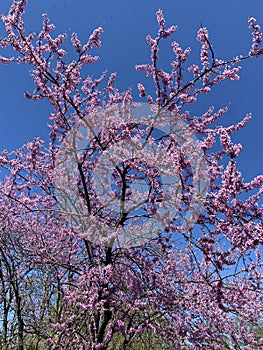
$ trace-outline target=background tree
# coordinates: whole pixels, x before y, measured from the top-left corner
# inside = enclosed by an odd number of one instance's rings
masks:
[[[115,74],[111,74],[106,83],[106,72],[96,79],[83,73],[85,65],[98,61],[98,57],[90,55],[92,48],[100,46],[101,27],[95,30],[83,46],[74,32],[71,38],[76,57],[72,62],[63,47],[67,34],[52,37],[53,26],[44,14],[42,31],[38,34],[26,32],[22,18],[26,1],[14,1],[7,16],[2,17],[8,35],[0,41],[1,47],[14,49],[13,57],[0,56],[1,63],[7,64],[14,62],[31,65],[35,89],[32,94],[26,92],[26,97],[34,100],[47,99],[54,109],[50,117],[50,142],[47,147],[39,138],[12,152],[3,151],[0,161],[7,175],[1,182],[1,269],[0,273],[2,320],[1,344],[3,348],[70,349],[135,349],[139,346],[173,349],[261,349],[263,344],[262,334],[257,327],[262,323],[262,262],[261,255],[262,233],[262,209],[259,204],[262,191],[263,175],[246,184],[236,166],[236,158],[241,150],[241,145],[232,143],[231,134],[247,124],[249,115],[236,125],[225,127],[216,125],[216,121],[226,112],[226,108],[215,111],[212,106],[201,116],[192,115],[190,106],[203,94],[208,94],[214,86],[226,79],[238,81],[241,61],[262,54],[260,29],[252,17],[249,22],[253,37],[252,47],[247,56],[239,56],[223,61],[215,56],[206,28],[200,28],[197,38],[201,45],[200,64],[187,65],[191,49],[183,50],[177,42],[171,43],[174,56],[169,73],[159,66],[159,42],[171,36],[177,27],[166,28],[162,11],[156,11],[159,30],[156,38],[146,37],[151,50],[151,63],[136,66],[154,80],[156,97],[148,95],[143,83],[138,84],[139,96],[146,99],[153,116],[150,120],[145,114],[140,122],[132,112],[137,109],[130,90],[120,93],[114,85]],[[119,162],[108,156],[115,168],[112,173],[113,191],[117,205],[115,210],[98,195],[100,189],[92,177],[104,160],[104,155],[120,156]],[[91,136],[81,153],[74,153],[77,165],[76,172],[64,173],[58,164],[75,141],[81,138],[80,127],[87,129]],[[130,245],[120,244],[123,231],[133,237],[138,229],[157,222],[151,236]],[[176,192],[164,186],[160,169],[166,169],[168,178],[176,171],[179,183]],[[135,145],[136,157],[121,157],[126,142]],[[148,184],[148,191],[141,193],[132,187],[133,183],[142,179]],[[78,194],[78,202],[60,193],[69,189]],[[161,134],[154,132],[168,123],[170,130]],[[201,178],[205,181],[205,193],[197,188]],[[190,141],[194,134],[198,139],[195,151]],[[98,224],[99,234],[86,223]],[[60,171],[64,177],[64,188],[58,181]],[[175,133],[178,127],[185,132],[182,136]],[[190,80],[184,70],[185,66],[192,75]],[[194,173],[193,161],[201,173]],[[154,155],[148,150],[156,146]],[[196,214],[196,205],[202,206]]]

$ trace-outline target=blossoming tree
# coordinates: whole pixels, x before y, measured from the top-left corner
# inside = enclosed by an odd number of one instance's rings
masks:
[[[0,59],[3,64],[17,63],[30,65],[35,88],[33,93],[26,92],[25,97],[35,100],[46,99],[53,108],[50,118],[50,141],[48,146],[38,138],[11,152],[3,151],[0,160],[6,175],[1,181],[0,259],[1,349],[259,349],[263,347],[261,327],[262,319],[262,209],[259,204],[262,192],[263,175],[245,183],[235,161],[242,145],[232,143],[231,134],[249,123],[250,114],[237,124],[225,127],[215,123],[228,109],[215,110],[212,106],[201,116],[191,114],[191,106],[203,94],[207,95],[218,84],[227,79],[238,81],[241,61],[262,55],[260,28],[253,17],[248,20],[254,42],[248,54],[221,61],[215,56],[206,28],[200,28],[196,37],[201,46],[200,63],[188,65],[190,48],[183,50],[177,41],[171,42],[174,56],[169,73],[159,66],[159,43],[172,35],[178,27],[166,28],[162,10],[156,11],[159,28],[156,38],[146,37],[151,53],[151,63],[137,66],[136,70],[144,70],[156,88],[156,96],[151,96],[140,82],[138,87],[141,104],[134,102],[130,89],[122,93],[114,86],[115,74],[103,74],[98,78],[83,75],[83,67],[97,61],[98,57],[91,54],[92,48],[99,47],[102,28],[96,28],[83,46],[74,32],[71,37],[75,60],[62,48],[67,34],[52,36],[54,26],[43,14],[43,28],[39,34],[27,33],[22,19],[27,0],[14,1],[8,14],[2,17],[7,35],[0,42],[3,54]],[[10,57],[4,54],[6,48],[13,49],[14,55]],[[186,69],[193,75],[188,81],[184,73]]]

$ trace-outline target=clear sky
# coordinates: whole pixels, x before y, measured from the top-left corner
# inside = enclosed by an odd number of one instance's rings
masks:
[[[134,99],[138,101],[137,82],[145,82],[144,73],[134,71],[135,64],[149,63],[149,49],[145,40],[147,34],[155,35],[157,28],[155,13],[157,9],[162,8],[168,26],[176,23],[180,29],[173,35],[173,39],[178,40],[182,47],[192,46],[192,61],[197,61],[199,46],[195,39],[197,31],[201,24],[209,29],[210,37],[217,58],[228,59],[238,54],[247,54],[251,44],[251,34],[247,24],[247,19],[252,16],[256,17],[259,23],[263,28],[263,0],[223,0],[214,2],[210,0],[191,0],[185,1],[171,0],[39,0],[29,0],[25,17],[26,28],[37,32],[41,29],[42,13],[46,12],[51,20],[56,26],[56,32],[77,32],[84,42],[96,27],[102,26],[104,31],[102,38],[102,48],[97,52],[101,57],[101,61],[89,66],[89,74],[96,76],[106,68],[110,72],[118,72],[117,86],[121,91],[132,86]],[[242,131],[236,134],[235,139],[242,143],[244,149],[239,159],[239,165],[246,179],[252,178],[262,172],[263,139],[262,135],[263,123],[263,58],[246,61],[241,72],[241,80],[237,83],[224,82],[221,86],[215,88],[214,92],[201,100],[199,104],[191,107],[195,114],[203,112],[212,104],[217,108],[229,105],[229,112],[221,121],[225,125],[238,121],[247,113],[251,111],[254,117],[250,124]],[[47,125],[50,108],[46,103],[29,101],[23,97],[23,92],[33,87],[29,73],[29,67],[12,64],[8,66],[0,66],[1,83],[0,88],[1,117],[0,138],[0,150],[6,148],[11,150],[17,147],[37,136],[47,139],[48,131]],[[173,59],[167,45],[161,53],[162,63],[167,64]],[[0,7],[0,13],[7,13],[12,0],[1,0]],[[4,36],[3,25],[0,25],[0,37]],[[152,86],[149,81],[145,85],[151,90]]]

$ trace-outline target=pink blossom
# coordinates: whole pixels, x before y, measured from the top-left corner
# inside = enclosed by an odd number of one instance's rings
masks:
[[[262,335],[257,330],[263,317],[262,276],[263,209],[261,205],[263,192],[263,174],[245,182],[236,160],[242,149],[241,143],[234,142],[232,134],[245,126],[251,118],[250,113],[233,125],[223,126],[220,119],[228,109],[211,107],[200,113],[190,107],[201,97],[206,98],[212,90],[225,79],[238,81],[242,61],[262,54],[260,28],[253,17],[249,19],[253,42],[248,56],[239,55],[224,61],[215,57],[206,28],[200,28],[196,37],[201,44],[200,55],[201,63],[188,66],[190,48],[183,49],[179,43],[172,42],[173,61],[166,64],[167,69],[162,68],[160,42],[168,38],[178,28],[172,25],[166,30],[164,15],[160,9],[156,14],[159,27],[156,37],[146,36],[150,50],[150,63],[135,66],[137,71],[145,71],[147,78],[152,78],[154,93],[147,95],[150,112],[139,121],[133,116],[136,106],[130,88],[121,93],[116,86],[116,72],[108,75],[106,71],[97,77],[85,76],[85,66],[97,61],[99,57],[91,55],[90,50],[101,45],[102,28],[96,28],[83,46],[76,33],[71,35],[71,42],[76,58],[72,60],[62,45],[67,38],[66,33],[52,37],[54,26],[44,14],[40,34],[26,33],[22,16],[26,5],[24,1],[13,1],[8,15],[2,17],[7,35],[0,42],[1,48],[10,50],[14,57],[0,56],[1,63],[6,64],[12,61],[30,65],[35,89],[24,94],[27,98],[36,100],[45,99],[51,106],[49,145],[37,138],[10,152],[6,150],[1,153],[0,164],[5,176],[0,182],[0,218],[1,306],[11,337],[2,346],[18,345],[19,332],[12,333],[14,326],[20,325],[20,343],[33,334],[41,348],[72,349],[100,349],[136,346],[142,339],[153,340],[169,349],[226,348],[250,349],[263,347]],[[121,235],[128,232],[132,238],[145,233],[149,223],[151,236],[133,246],[120,244]],[[146,96],[146,85],[140,82],[136,84],[141,98]],[[78,153],[77,142],[85,140],[85,144]],[[107,172],[112,165],[109,189]],[[175,174],[175,187],[168,181]],[[89,135],[83,135],[80,130],[85,129]],[[108,206],[113,201],[118,204],[114,207]],[[142,190],[144,183],[148,190]],[[73,157],[77,165],[73,166]]]

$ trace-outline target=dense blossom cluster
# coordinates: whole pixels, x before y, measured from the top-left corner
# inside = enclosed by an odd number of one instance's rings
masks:
[[[100,47],[101,28],[96,28],[83,46],[76,33],[72,33],[71,40],[76,58],[67,64],[65,58],[68,53],[62,48],[67,34],[52,36],[54,26],[43,14],[43,28],[39,34],[27,34],[22,18],[27,0],[14,0],[8,14],[2,17],[6,30],[6,37],[0,40],[2,49],[13,48],[13,57],[0,56],[2,64],[13,62],[29,64],[33,67],[31,74],[36,87],[33,93],[25,93],[26,97],[34,100],[45,99],[54,107],[50,119],[50,143],[46,148],[43,141],[37,138],[12,152],[2,151],[0,164],[6,175],[0,184],[0,299],[1,315],[0,345],[6,349],[113,349],[262,349],[263,285],[262,265],[263,211],[259,204],[263,190],[263,174],[246,184],[236,164],[236,158],[241,150],[241,145],[233,143],[231,134],[245,126],[252,116],[248,115],[236,125],[224,127],[215,123],[228,109],[224,108],[215,111],[212,106],[201,116],[192,115],[190,106],[202,94],[207,95],[214,86],[224,80],[238,81],[241,60],[263,54],[261,46],[262,34],[254,18],[248,19],[253,37],[252,47],[248,55],[235,57],[227,61],[218,60],[214,54],[206,28],[199,28],[197,39],[201,44],[200,63],[187,66],[190,48],[183,50],[177,41],[171,44],[174,56],[169,73],[159,66],[159,42],[171,36],[177,27],[166,28],[162,10],[156,11],[159,30],[156,38],[146,37],[151,51],[151,63],[136,66],[136,70],[144,70],[147,77],[152,78],[156,88],[156,97],[149,94],[142,83],[138,84],[139,95],[146,100],[160,126],[168,122],[180,121],[189,135],[198,135],[202,157],[206,162],[205,174],[206,192],[201,201],[202,207],[194,225],[181,229],[180,218],[184,217],[196,193],[197,175],[191,167],[191,155],[187,154],[186,142],[181,145],[168,138],[161,140],[153,134],[154,124],[145,129],[132,119],[131,109],[135,106],[130,90],[122,93],[114,86],[115,73],[106,82],[106,71],[97,79],[82,75],[82,68],[100,58],[91,54],[92,47]],[[163,229],[140,244],[130,247],[115,245],[116,233],[111,244],[97,244],[86,235],[80,234],[68,220],[68,214],[60,204],[55,183],[57,156],[71,131],[79,124],[86,125],[93,131],[92,140],[77,160],[77,190],[85,205],[89,215],[101,223],[123,229],[129,218],[124,211],[119,218],[103,212],[98,192],[90,179],[96,163],[117,140],[126,140],[135,135],[138,142],[146,139],[150,147],[157,144],[173,161],[180,183],[177,193],[176,215],[167,213]],[[117,165],[113,177],[116,181],[115,196],[122,203],[128,203],[132,195],[131,183],[145,166],[151,189],[144,205],[144,218],[149,219],[164,205],[158,173],[147,158],[143,164],[130,159]],[[193,74],[192,80],[185,80],[184,68]],[[158,159],[159,165],[167,159]]]

